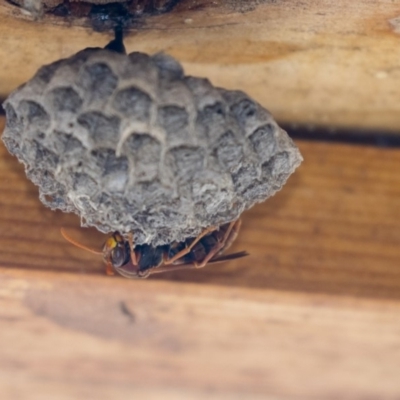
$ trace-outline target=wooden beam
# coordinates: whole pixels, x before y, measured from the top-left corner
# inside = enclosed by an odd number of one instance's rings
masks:
[[[180,59],[189,74],[209,77],[216,85],[246,91],[274,113],[279,120],[294,123],[389,130],[397,133],[400,125],[400,83],[398,52],[400,41],[399,30],[400,2],[387,0],[362,0],[355,2],[344,0],[316,0],[297,2],[282,0],[278,2],[249,2],[256,7],[240,8],[241,2],[200,0],[193,2],[184,2],[170,13],[146,19],[140,28],[131,31],[126,40],[126,49],[152,53],[163,50]],[[31,77],[39,66],[70,55],[87,46],[103,46],[111,38],[110,34],[99,34],[81,26],[81,21],[63,21],[52,18],[35,21],[19,18],[21,11],[2,0],[0,4],[0,35],[2,42],[0,53],[2,64],[0,71],[0,96],[6,96],[11,90]]]
[[[202,270],[170,273],[151,279],[201,283],[258,288],[314,292],[400,299],[400,276],[399,269],[400,209],[398,205],[400,192],[400,149],[390,149],[299,141],[298,144],[305,160],[281,191],[268,201],[254,207],[243,215],[243,227],[232,251],[248,250],[250,257],[223,264],[207,267]],[[76,248],[65,241],[59,233],[62,226],[76,239],[92,247],[102,248],[106,236],[92,229],[80,229],[78,216],[49,211],[39,202],[37,189],[25,176],[22,165],[1,146],[0,151],[0,178],[2,189],[0,193],[0,245],[2,249],[1,266],[28,270],[67,271],[78,274],[104,275],[104,266],[100,258]]]
[[[141,397],[147,399],[256,399],[316,398],[320,399],[397,398],[400,394],[398,375],[400,364],[400,303],[313,294],[278,292],[265,287],[258,290],[228,286],[184,284],[151,280],[144,282],[85,275],[2,269],[0,283],[0,376],[0,390],[4,398],[13,400],[45,397],[64,400],[73,398],[122,399]]]

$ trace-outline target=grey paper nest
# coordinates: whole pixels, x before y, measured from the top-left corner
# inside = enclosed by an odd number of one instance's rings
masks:
[[[7,147],[25,166],[27,175],[39,188],[41,201],[48,207],[78,214],[84,226],[94,226],[102,232],[120,231],[125,234],[132,231],[137,244],[150,243],[154,245],[183,240],[195,236],[205,227],[224,224],[238,218],[243,211],[273,195],[285,182],[302,160],[299,151],[287,134],[275,122],[269,112],[241,91],[231,91],[213,87],[207,79],[185,76],[181,65],[173,58],[164,54],[148,55],[136,52],[126,55],[92,47],[84,50],[67,59],[42,67],[30,81],[13,92],[4,104],[8,121],[2,138]]]

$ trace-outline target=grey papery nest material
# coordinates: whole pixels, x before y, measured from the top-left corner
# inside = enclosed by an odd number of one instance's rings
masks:
[[[182,67],[174,58],[161,53],[151,56],[136,52],[126,55],[103,49],[88,48],[72,56],[41,68],[30,81],[13,92],[4,104],[8,121],[2,138],[9,151],[25,165],[27,175],[39,188],[41,201],[48,207],[78,214],[84,226],[93,226],[105,233],[119,231],[124,234],[133,231],[135,243],[158,245],[193,237],[206,227],[224,224],[238,218],[243,211],[273,195],[302,161],[301,154],[286,133],[276,123],[269,112],[241,91],[231,91],[214,87],[207,79],[185,76]]]

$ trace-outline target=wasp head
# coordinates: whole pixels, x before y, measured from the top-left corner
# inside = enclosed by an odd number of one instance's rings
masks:
[[[106,263],[110,264],[116,269],[120,268],[126,264],[130,261],[130,253],[129,244],[123,237],[119,232],[114,232],[107,240],[103,248],[103,257]]]

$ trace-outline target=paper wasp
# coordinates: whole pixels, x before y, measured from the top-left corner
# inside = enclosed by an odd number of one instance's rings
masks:
[[[61,233],[65,239],[76,246],[96,254],[101,254],[106,264],[106,272],[111,275],[116,272],[128,278],[146,278],[154,273],[158,273],[195,268],[201,268],[208,264],[217,263],[239,258],[249,255],[246,251],[225,255],[222,254],[233,242],[237,237],[241,224],[240,219],[217,227],[206,228],[195,238],[190,238],[182,242],[174,242],[170,244],[155,246],[146,244],[134,245],[132,233],[128,234],[128,239],[118,232],[113,233],[106,241],[101,252],[86,247],[68,237],[62,229]]]

